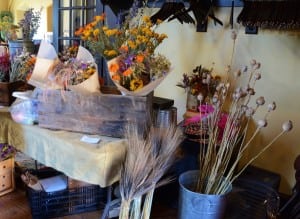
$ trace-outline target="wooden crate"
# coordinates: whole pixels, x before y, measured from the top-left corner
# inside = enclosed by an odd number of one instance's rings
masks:
[[[8,193],[13,191],[15,188],[14,169],[14,158],[10,158],[2,161],[0,161],[0,196],[1,196]]]
[[[12,93],[15,91],[20,91],[33,90],[34,88],[34,87],[22,81],[16,81],[14,82],[0,82],[0,106],[10,106],[16,98],[12,96]]]
[[[37,90],[39,103],[38,106],[38,123],[41,127],[53,129],[59,129],[78,132],[116,137],[124,137],[123,133],[125,126],[129,123],[133,122],[141,129],[151,121],[152,107],[152,98],[153,94],[142,97],[117,95],[115,89],[105,89],[116,94],[84,95],[71,91],[49,90]]]

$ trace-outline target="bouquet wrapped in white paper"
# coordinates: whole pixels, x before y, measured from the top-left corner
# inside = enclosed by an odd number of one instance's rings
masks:
[[[93,57],[89,51],[83,47],[79,46],[77,57],[63,62],[59,60],[56,51],[52,45],[44,41],[42,41],[37,57],[36,64],[30,79],[29,79],[28,83],[36,87],[43,89],[67,89],[85,94],[96,93],[100,93],[100,85],[98,75],[98,71],[97,66]]]

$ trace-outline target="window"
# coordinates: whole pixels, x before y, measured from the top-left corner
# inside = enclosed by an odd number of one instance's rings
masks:
[[[53,43],[56,50],[59,51],[65,46],[73,45],[74,42],[80,42],[79,38],[74,35],[75,31],[80,27],[91,21],[96,14],[100,12],[100,4],[99,6],[100,1],[96,0],[53,0]]]

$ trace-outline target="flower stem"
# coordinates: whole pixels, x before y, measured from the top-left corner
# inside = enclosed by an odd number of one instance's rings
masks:
[[[265,151],[281,136],[286,132],[284,131],[283,131],[280,133],[268,144],[257,154],[245,164],[241,170],[231,179],[231,183],[239,176],[240,176],[241,173],[256,159]]]

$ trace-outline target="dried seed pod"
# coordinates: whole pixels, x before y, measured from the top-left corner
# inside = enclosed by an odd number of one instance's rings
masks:
[[[202,94],[203,93],[199,93],[197,97],[197,98],[201,103],[203,101],[204,97]]]
[[[260,73],[255,73],[254,78],[256,80],[262,79],[261,78],[261,74]]]
[[[255,112],[253,108],[252,107],[248,107],[246,111],[246,116],[249,117],[253,116]]]
[[[242,105],[241,108],[242,111],[246,113],[246,112],[248,108],[248,106],[246,105]]]
[[[241,98],[243,98],[247,96],[247,92],[243,91],[241,93]]]
[[[268,104],[268,111],[271,112],[269,111],[274,111],[276,108],[276,103],[273,101],[272,103]]]
[[[256,60],[254,59],[253,58],[250,62],[251,66],[254,66],[256,64]]]
[[[218,95],[215,94],[212,99],[212,102],[215,103],[217,102],[219,98]]]
[[[236,71],[235,70],[234,75],[236,77],[240,77],[241,75],[241,70],[240,69]]]
[[[234,41],[235,39],[236,41],[237,35],[236,31],[232,31],[231,33],[231,37]]]
[[[242,95],[242,92],[235,92],[233,95],[233,99],[236,100],[240,99]]]
[[[260,128],[268,126],[267,125],[267,121],[264,119],[260,119],[260,121],[259,119],[257,123]]]
[[[255,71],[256,70],[260,68],[261,65],[258,61],[254,66]]]
[[[265,101],[265,100],[263,96],[260,96],[260,97],[256,99],[256,104],[259,105],[264,105]]]
[[[249,88],[247,91],[249,95],[255,95],[255,90],[253,88]]]
[[[282,128],[284,132],[288,132],[288,131],[292,130],[293,126],[293,125],[292,121],[289,120],[287,121],[282,124]]]

